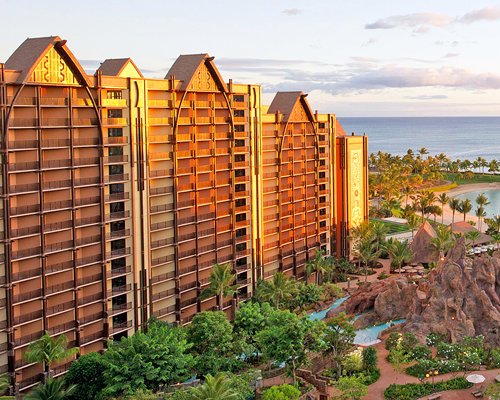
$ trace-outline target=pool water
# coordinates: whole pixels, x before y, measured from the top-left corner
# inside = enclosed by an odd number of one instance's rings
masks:
[[[329,311],[338,307],[349,297],[343,297],[338,299],[330,306],[330,307],[324,310],[323,310],[309,314],[309,318],[312,320],[320,320],[325,319],[328,312]]]
[[[356,330],[356,335],[354,340],[354,344],[359,345],[368,346],[376,344],[380,342],[378,338],[379,333],[393,325],[400,324],[406,321],[405,319],[399,319],[379,325],[369,327],[364,329]],[[326,318],[326,315],[330,310],[335,309],[341,305],[344,301],[348,299],[349,296],[337,299],[329,308],[316,312],[309,314],[309,318],[312,320],[321,320]],[[357,320],[361,315],[361,314],[354,316],[354,320]]]
[[[356,335],[354,340],[354,344],[368,346],[376,344],[380,342],[378,335],[384,330],[394,325],[400,324],[406,321],[405,319],[401,319],[386,323],[379,325],[370,327],[362,329],[356,331]]]
[[[463,193],[454,197],[461,200],[469,199],[473,206],[474,211],[470,211],[472,216],[477,207],[475,200],[478,195],[482,192],[487,198],[490,203],[484,207],[488,218],[492,218],[496,215],[500,215],[500,190],[492,189],[488,189],[490,190],[474,191]]]

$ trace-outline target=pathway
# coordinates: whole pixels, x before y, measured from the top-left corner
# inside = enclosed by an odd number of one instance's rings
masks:
[[[384,400],[384,390],[392,383],[400,384],[413,383],[419,383],[418,379],[404,373],[398,373],[390,363],[386,359],[389,353],[385,348],[385,343],[382,342],[374,346],[377,350],[378,358],[378,364],[381,374],[380,380],[369,386],[368,395],[363,398],[366,400]],[[474,399],[471,393],[473,388],[469,389],[449,391],[442,392],[442,400],[457,400],[455,399],[465,400]],[[485,385],[491,383],[500,370],[493,370],[469,372],[467,374],[477,373],[486,377]],[[457,376],[462,376],[462,374],[457,374],[449,373],[439,376],[438,380],[448,380]],[[428,395],[421,399],[427,399]],[[479,387],[479,384],[474,387]]]

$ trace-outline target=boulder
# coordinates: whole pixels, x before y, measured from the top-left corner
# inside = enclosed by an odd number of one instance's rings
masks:
[[[483,255],[472,259],[465,256],[465,239],[460,239],[442,263],[441,263],[416,285],[404,277],[399,276],[363,285],[359,288],[338,308],[327,313],[327,318],[332,317],[341,312],[354,315],[363,314],[355,323],[356,329],[397,319],[403,318],[407,320],[401,330],[411,332],[422,338],[432,332],[444,334],[454,342],[462,340],[464,336],[483,335],[489,344],[500,347],[500,253],[496,252],[493,256]]]

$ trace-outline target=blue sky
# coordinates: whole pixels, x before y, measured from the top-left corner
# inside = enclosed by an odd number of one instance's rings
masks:
[[[449,0],[352,0],[348,1],[326,0],[293,1],[279,0],[182,0],[119,0],[54,1],[0,0],[0,9],[7,18],[2,17],[0,58],[3,62],[26,37],[58,35],[68,40],[68,45],[87,70],[92,71],[106,58],[131,56],[147,76],[162,77],[179,54],[207,52],[214,56],[224,78],[240,82],[261,83],[266,101],[270,101],[276,90],[301,90],[308,92],[311,105],[321,112],[333,112],[340,116],[381,116],[500,115],[500,54],[498,43],[500,32],[500,2]]]

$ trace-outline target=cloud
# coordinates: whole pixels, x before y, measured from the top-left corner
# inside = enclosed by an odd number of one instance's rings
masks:
[[[460,18],[460,22],[468,24],[481,21],[493,21],[500,20],[500,7],[493,7],[489,8],[483,8],[478,10],[472,11],[466,14]]]
[[[401,26],[421,29],[425,29],[426,26],[437,27],[447,26],[454,19],[446,14],[431,13],[415,13],[413,14],[391,16],[365,25],[365,29],[393,29]]]
[[[286,9],[282,10],[282,13],[288,16],[294,16],[302,13],[303,11],[301,9],[293,8],[288,8],[290,9]]]
[[[444,95],[422,95],[418,96],[407,96],[404,98],[415,100],[435,100],[448,99],[448,96]]]
[[[448,53],[444,55],[444,58],[454,58],[459,56],[461,54],[457,53]]]
[[[495,21],[500,20],[500,7],[491,7],[471,11],[458,18],[446,14],[434,13],[415,13],[411,14],[390,16],[365,25],[365,29],[391,29],[403,27],[404,28],[413,28],[413,33],[418,34],[427,32],[432,28],[442,28],[456,23],[469,24],[482,21]]]

